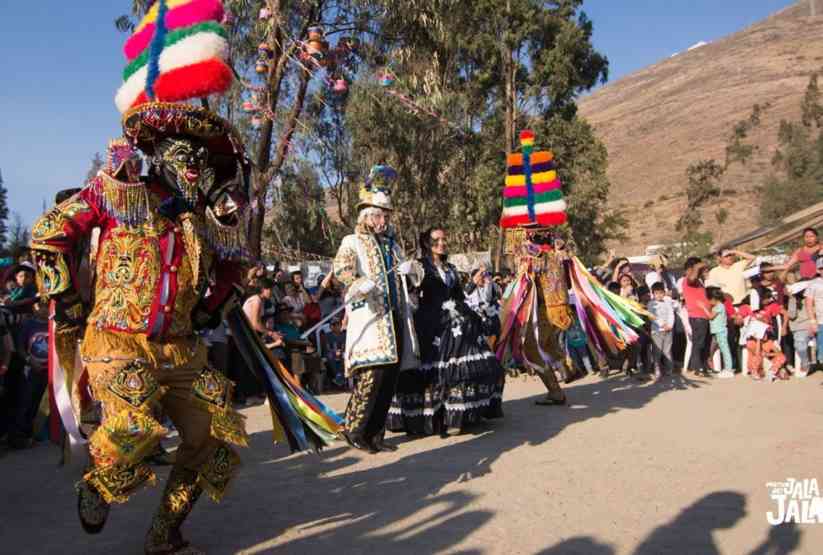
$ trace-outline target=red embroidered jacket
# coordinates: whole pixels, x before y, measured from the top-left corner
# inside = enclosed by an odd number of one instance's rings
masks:
[[[220,244],[218,238],[226,231],[211,213],[180,215],[173,221],[160,214],[160,205],[172,195],[162,187],[150,184],[120,182],[101,172],[87,187],[43,215],[33,226],[31,248],[35,253],[41,287],[48,296],[57,296],[74,291],[77,252],[97,227],[100,231],[96,253],[93,302],[87,323],[97,329],[148,335],[150,340],[159,340],[193,335],[192,315],[196,306],[211,314],[223,303],[241,278],[241,254]]]

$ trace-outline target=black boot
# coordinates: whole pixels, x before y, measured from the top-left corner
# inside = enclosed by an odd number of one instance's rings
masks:
[[[78,496],[78,515],[82,527],[85,532],[89,534],[97,534],[101,532],[105,525],[110,511],[110,504],[106,502],[102,495],[94,487],[84,480],[77,484],[76,488]]]
[[[144,550],[147,555],[166,555],[176,553],[198,553],[196,549],[190,547],[188,542],[183,539],[180,528],[202,492],[202,488],[197,483],[197,473],[189,469],[174,467],[170,473],[159,509],[153,519],[145,540]]]

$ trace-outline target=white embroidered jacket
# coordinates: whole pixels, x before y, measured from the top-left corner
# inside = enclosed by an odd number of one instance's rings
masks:
[[[346,373],[350,376],[353,372],[371,367],[398,363],[398,346],[394,331],[396,326],[398,338],[403,342],[401,370],[413,369],[419,365],[419,350],[413,323],[412,305],[410,301],[407,286],[417,286],[422,280],[423,269],[415,264],[414,272],[405,278],[411,283],[406,284],[396,271],[387,272],[393,268],[387,268],[376,236],[359,228],[357,233],[344,237],[334,261],[335,276],[349,289],[346,297],[348,321],[346,336]],[[352,293],[367,278],[375,282],[376,286],[366,298]],[[394,280],[397,302],[396,313],[401,321],[395,323],[390,300],[389,280]],[[392,255],[394,267],[406,260],[399,246],[394,244]]]

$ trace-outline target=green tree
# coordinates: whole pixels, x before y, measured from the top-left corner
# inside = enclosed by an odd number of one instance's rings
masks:
[[[761,188],[760,201],[760,216],[763,224],[771,224],[794,212],[817,202],[823,201],[823,131],[820,127],[823,123],[823,105],[821,105],[817,74],[812,74],[801,104],[801,121],[781,121],[778,132],[778,145],[772,158],[772,173],[765,178]]]
[[[94,178],[97,174],[104,166],[104,161],[101,156],[99,152],[95,152],[92,158],[89,170],[87,171],[86,181],[89,181]]]
[[[419,232],[433,223],[448,224],[453,250],[489,248],[497,235],[506,153],[512,150],[516,131],[530,126],[537,132],[539,146],[555,148],[570,205],[571,232],[588,258],[602,248],[602,239],[616,232],[620,218],[603,208],[608,192],[606,151],[588,126],[576,116],[575,97],[607,78],[608,61],[591,46],[592,24],[580,10],[582,2],[572,0],[549,3],[525,0],[463,2],[408,0],[386,0],[372,3],[381,9],[372,24],[380,31],[370,38],[364,61],[372,73],[388,65],[398,78],[388,90],[365,80],[357,83],[346,111],[346,122],[352,136],[352,153],[363,170],[373,163],[386,162],[396,167],[401,178],[395,196],[395,218],[409,249]]]
[[[19,213],[13,211],[11,217],[11,223],[8,230],[8,239],[6,245],[6,249],[12,257],[17,258],[27,249],[30,241],[30,233],[28,228],[24,223]]]

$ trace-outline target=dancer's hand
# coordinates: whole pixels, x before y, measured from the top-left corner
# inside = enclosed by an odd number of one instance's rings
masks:
[[[413,272],[414,268],[414,261],[407,261],[402,263],[397,267],[397,271],[398,275],[407,275]]]
[[[357,286],[357,290],[355,294],[362,297],[368,296],[377,286],[376,282],[368,278],[364,278]]]

